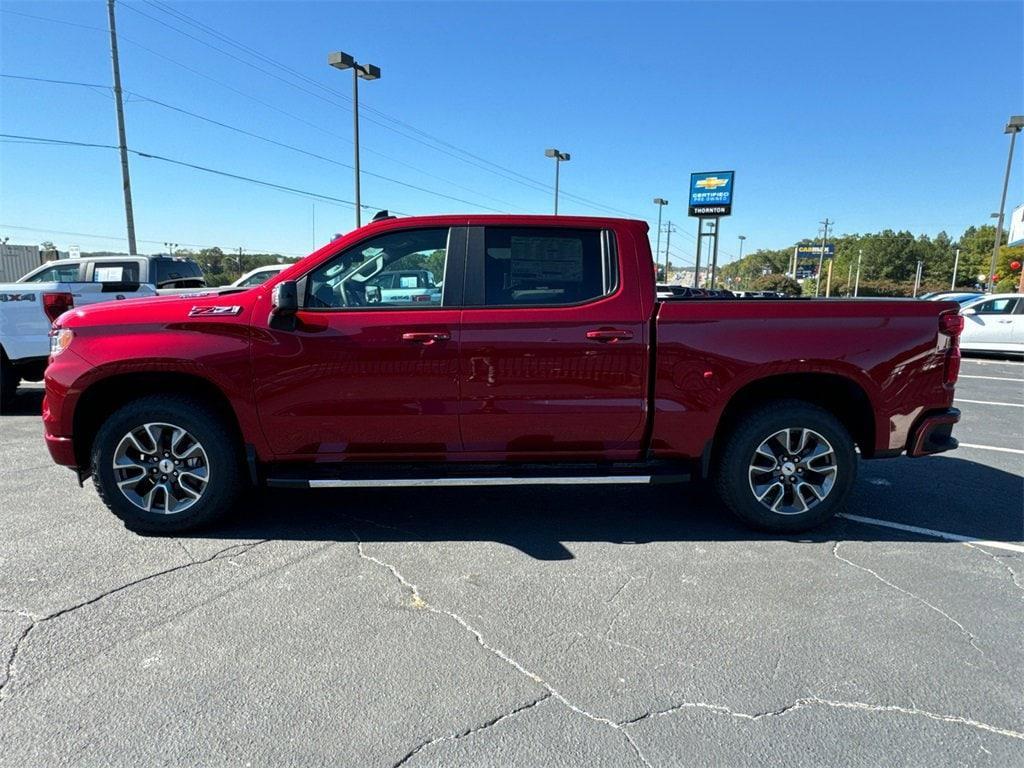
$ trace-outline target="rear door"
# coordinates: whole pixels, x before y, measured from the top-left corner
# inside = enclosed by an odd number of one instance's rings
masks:
[[[393,230],[369,238],[339,252],[299,280],[301,304],[294,327],[276,327],[264,317],[254,318],[253,366],[256,398],[265,435],[277,458],[329,461],[364,460],[441,460],[460,450],[458,358],[460,305],[465,261],[465,229],[432,228]],[[385,271],[404,267],[429,269],[438,281],[447,274],[445,293],[428,302],[389,302],[373,279]]]
[[[475,458],[510,460],[631,459],[639,457],[645,411],[645,371],[648,348],[647,331],[635,285],[635,264],[623,274],[615,234],[610,230],[564,227],[490,227],[470,229],[460,360],[462,396],[462,432],[464,449]]]

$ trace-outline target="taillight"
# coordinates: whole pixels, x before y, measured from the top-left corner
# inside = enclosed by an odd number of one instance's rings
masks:
[[[42,298],[43,308],[46,315],[51,322],[56,321],[59,316],[74,306],[73,297],[70,292],[56,292],[54,293],[43,293]]]
[[[411,297],[413,302],[429,302],[431,297],[426,294],[416,294]]]
[[[954,310],[950,310],[939,315],[939,333],[950,338],[950,343],[946,351],[943,379],[944,384],[951,386],[956,383],[959,373],[961,361],[961,355],[959,347],[959,337],[964,327],[964,317]]]
[[[952,310],[944,313],[939,316],[939,330],[943,335],[958,338],[964,327],[964,317]]]

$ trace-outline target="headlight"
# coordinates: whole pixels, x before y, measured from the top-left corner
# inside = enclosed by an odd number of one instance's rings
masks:
[[[49,335],[50,341],[50,353],[51,357],[55,357],[64,351],[70,344],[74,335],[72,330],[64,328],[51,330]]]

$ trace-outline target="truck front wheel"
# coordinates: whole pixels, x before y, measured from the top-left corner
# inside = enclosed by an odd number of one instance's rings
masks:
[[[774,532],[798,532],[820,525],[837,512],[852,489],[856,476],[857,458],[852,437],[840,421],[827,411],[804,401],[784,400],[764,405],[741,418],[727,438],[715,471],[715,486],[720,497],[733,513],[752,526]]]
[[[108,418],[97,433],[91,452],[91,468],[95,486],[104,503],[133,531],[148,533],[178,533],[211,524],[231,510],[242,490],[242,476],[238,449],[230,437],[231,432],[214,410],[202,401],[176,395],[155,395],[138,399],[123,406]]]

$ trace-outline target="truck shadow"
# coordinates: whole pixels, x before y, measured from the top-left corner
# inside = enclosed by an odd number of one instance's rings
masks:
[[[761,541],[781,540],[812,543],[840,540],[940,542],[936,537],[837,518],[821,528],[805,534],[780,536],[753,531],[732,518],[703,483],[680,486],[623,486],[361,489],[341,491],[260,491],[237,518],[200,536],[283,540],[393,542],[493,541],[506,544],[542,561],[573,559],[572,542],[603,542],[632,545],[656,542]],[[934,457],[861,463],[860,479],[845,513],[984,539],[1018,542],[1024,539],[1024,479],[1019,475],[959,458]]]

